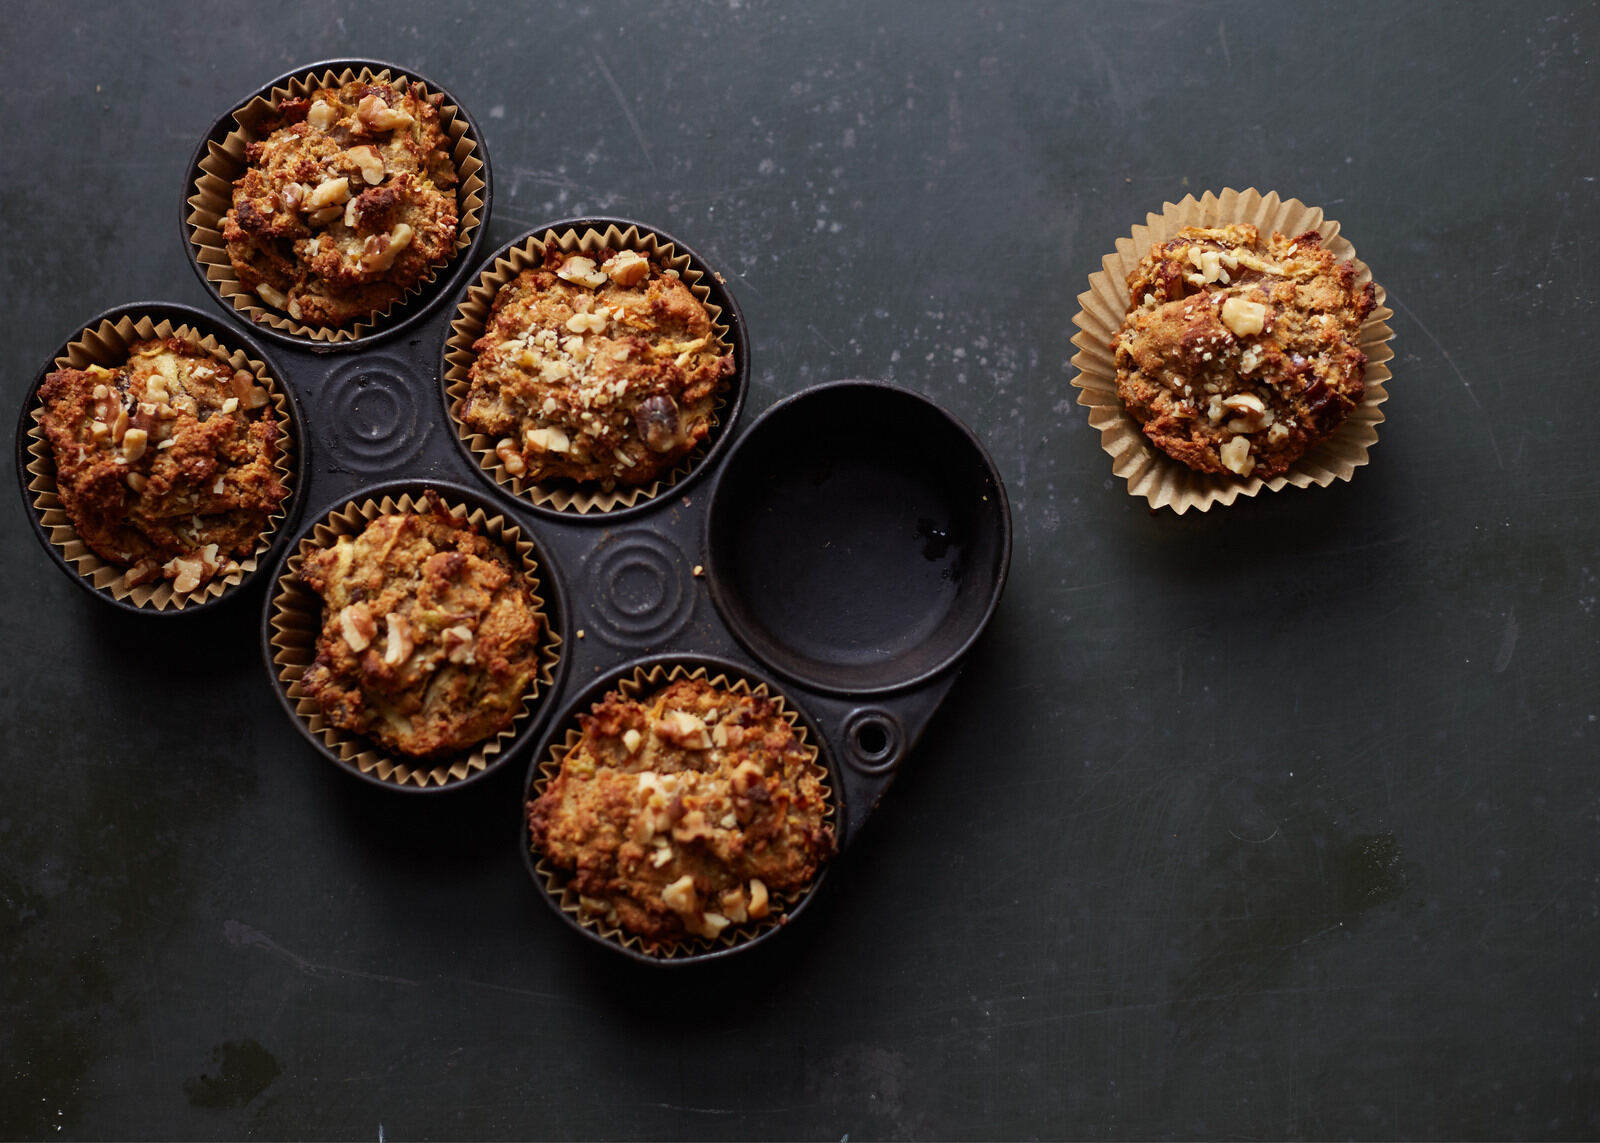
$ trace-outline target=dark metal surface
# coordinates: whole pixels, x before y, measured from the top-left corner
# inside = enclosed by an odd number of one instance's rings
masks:
[[[392,59],[442,83],[473,114],[495,164],[486,250],[552,218],[611,213],[659,222],[723,272],[744,313],[753,366],[745,419],[810,385],[840,377],[883,378],[934,399],[975,430],[1010,493],[1016,542],[1005,599],[900,773],[795,929],[744,956],[664,978],[580,941],[549,914],[512,848],[523,775],[508,767],[450,798],[397,798],[334,773],[283,717],[260,666],[256,600],[177,624],[118,614],[74,588],[39,548],[15,491],[0,500],[0,569],[12,590],[0,622],[0,1134],[9,1137],[1591,1137],[1600,1132],[1600,679],[1600,492],[1592,462],[1597,263],[1596,5],[763,3],[315,6],[21,6],[7,12],[0,223],[6,397],[15,411],[43,360],[93,313],[142,297],[216,308],[172,227],[185,163],[240,92],[331,54]],[[1074,300],[1119,237],[1167,200],[1226,186],[1272,189],[1326,209],[1389,293],[1396,355],[1377,446],[1352,481],[1177,517],[1126,495],[1068,385]],[[301,396],[310,457],[365,417],[360,370],[435,370],[437,345],[407,329],[358,357],[333,354],[325,391]],[[420,446],[372,450],[338,489],[431,467]],[[440,411],[433,395],[380,413],[419,443]],[[698,606],[674,634],[691,646],[722,628]],[[567,579],[602,575],[599,554]]]

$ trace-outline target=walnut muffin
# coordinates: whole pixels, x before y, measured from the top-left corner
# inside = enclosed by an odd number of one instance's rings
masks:
[[[414,87],[359,80],[284,100],[266,125],[269,135],[246,146],[247,170],[233,185],[232,205],[219,226],[238,281],[268,305],[309,326],[341,326],[386,310],[450,259],[457,232],[456,172],[439,116],[440,95],[423,98]]]
[[[694,937],[716,938],[728,927],[773,916],[780,897],[791,897],[810,885],[835,848],[820,769],[773,698],[721,688],[702,678],[683,678],[633,700],[614,690],[580,719],[581,737],[527,809],[533,850],[569,876],[583,916],[637,936],[654,953]]]
[[[126,363],[114,368],[99,365],[55,370],[40,387],[41,428],[53,451],[58,498],[78,535],[100,559],[124,569],[129,587],[169,578],[176,593],[192,592],[250,555],[289,493],[277,471],[282,435],[266,391],[249,370],[236,369],[180,337],[133,342]]]
[[[565,254],[551,247],[542,267],[525,270],[497,291],[483,336],[475,342],[469,389],[458,414],[464,427],[497,439],[496,455],[509,473],[535,483],[563,479],[611,488],[654,482],[688,455],[710,432],[715,403],[734,367],[732,355],[716,336],[708,309],[676,274],[641,252],[603,248],[590,254]]]
[[[1357,347],[1361,324],[1375,306],[1373,283],[1357,286],[1357,267],[1323,249],[1316,229],[1289,238],[1276,232],[1264,242],[1253,224],[1235,224],[1218,227],[1186,227],[1168,241],[1154,244],[1127,279],[1132,304],[1114,343],[1117,393],[1149,439],[1166,453],[1197,471],[1267,479],[1283,474],[1306,451],[1333,433],[1363,398],[1366,357]]]
[[[370,738],[390,751],[413,759],[437,759],[461,752],[511,726],[536,675],[543,622],[529,577],[468,521],[454,516],[431,491],[428,512],[388,514],[374,518],[360,535],[339,537],[333,545],[306,554],[298,575],[324,602],[316,657],[301,679],[301,689],[316,701],[331,725]]]

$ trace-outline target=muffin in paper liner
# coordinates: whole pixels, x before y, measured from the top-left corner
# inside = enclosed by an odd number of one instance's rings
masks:
[[[612,223],[601,230],[591,226],[550,228],[514,243],[484,269],[460,303],[445,346],[443,386],[451,420],[459,439],[482,472],[515,495],[547,510],[571,514],[605,513],[646,504],[673,489],[701,465],[723,435],[742,401],[748,368],[732,328],[739,319],[712,299],[706,272],[696,266],[694,256],[675,241],[641,225]],[[542,265],[548,248],[568,253],[583,253],[607,247],[617,250],[633,250],[658,260],[690,286],[691,292],[707,309],[719,346],[734,356],[734,372],[726,378],[713,407],[709,436],[661,478],[651,483],[616,487],[610,491],[568,480],[534,483],[510,472],[496,450],[497,440],[462,423],[461,410],[471,388],[470,372],[476,359],[473,344],[483,335],[497,292],[525,270]]]
[[[266,136],[263,126],[285,99],[302,97],[313,90],[356,82],[385,82],[414,89],[424,98],[433,93],[425,81],[389,66],[377,64],[317,66],[278,81],[231,113],[234,126],[223,134],[220,128],[202,145],[204,152],[195,162],[185,222],[193,258],[210,287],[237,312],[287,338],[330,349],[387,330],[399,319],[418,310],[421,296],[436,285],[471,244],[486,215],[487,173],[481,142],[464,112],[448,99],[439,108],[440,126],[451,143],[451,157],[456,169],[457,231],[450,260],[434,269],[388,309],[342,327],[318,327],[301,324],[282,311],[270,307],[238,281],[221,234],[222,220],[232,206],[233,184],[247,169],[245,146]]]
[[[1367,357],[1364,398],[1332,435],[1308,450],[1285,473],[1271,478],[1222,476],[1195,471],[1151,444],[1118,395],[1114,344],[1130,306],[1127,277],[1154,244],[1173,238],[1184,227],[1253,223],[1265,237],[1276,231],[1290,236],[1314,229],[1322,235],[1322,246],[1341,261],[1352,261],[1358,272],[1355,284],[1363,287],[1373,277],[1335,221],[1325,219],[1320,208],[1254,190],[1226,190],[1167,204],[1116,244],[1116,252],[1102,258],[1103,269],[1089,277],[1089,290],[1077,297],[1081,308],[1073,320],[1080,330],[1071,340],[1079,351],[1072,359],[1079,404],[1089,407],[1089,424],[1100,431],[1102,447],[1113,459],[1113,473],[1126,481],[1131,495],[1145,497],[1153,508],[1169,507],[1177,513],[1233,504],[1237,498],[1292,487],[1326,486],[1337,480],[1349,480],[1357,467],[1366,464],[1384,413],[1378,408],[1387,398],[1392,331],[1386,323],[1394,312],[1385,306],[1384,288],[1374,283],[1376,304],[1361,326],[1357,346]]]
[[[551,736],[546,756],[536,759],[531,769],[525,800],[521,836],[525,862],[549,901],[569,922],[594,939],[625,952],[636,959],[656,963],[682,963],[738,949],[786,925],[813,894],[827,873],[829,858],[824,856],[812,880],[798,891],[770,896],[770,913],[764,918],[728,924],[716,937],[697,936],[684,940],[653,943],[606,920],[583,907],[567,873],[534,847],[526,811],[561,770],[567,756],[582,739],[578,717],[589,712],[589,703],[581,702],[566,713]],[[615,690],[630,700],[657,693],[670,684],[685,679],[700,679],[731,692],[769,698],[776,704],[781,717],[794,728],[800,744],[809,755],[809,767],[819,783],[825,803],[821,822],[834,830],[839,816],[838,799],[828,767],[820,758],[806,721],[765,681],[753,681],[737,670],[719,666],[670,661],[636,667],[593,693],[598,697]]]
[[[75,573],[92,589],[120,605],[154,613],[192,611],[224,598],[245,582],[264,563],[297,498],[301,455],[291,397],[264,362],[182,321],[160,314],[160,307],[152,306],[149,314],[136,307],[106,317],[81,332],[50,364],[45,374],[62,368],[85,369],[92,365],[115,367],[127,363],[130,346],[141,341],[176,337],[235,369],[251,372],[267,393],[272,414],[280,431],[275,469],[287,493],[248,557],[190,591],[178,592],[170,579],[134,585],[129,584],[129,570],[101,559],[81,538],[58,495],[55,455],[42,426],[44,408],[36,388],[30,397],[24,438],[26,490],[39,529],[66,567]]]
[[[301,687],[302,677],[317,656],[317,640],[322,628],[322,600],[298,575],[306,555],[346,536],[357,536],[374,520],[383,515],[428,512],[426,492],[419,488],[416,494],[383,495],[381,499],[351,500],[311,528],[286,560],[268,609],[270,664],[283,697],[306,733],[331,759],[378,784],[410,790],[435,790],[457,787],[488,772],[505,759],[547,690],[553,686],[563,640],[553,624],[544,596],[533,544],[514,521],[452,500],[447,491],[439,495],[443,505],[454,517],[470,522],[493,545],[520,562],[533,588],[533,606],[542,623],[538,668],[521,702],[521,710],[508,727],[466,752],[439,761],[408,759],[389,752],[367,737],[330,724],[317,701]]]

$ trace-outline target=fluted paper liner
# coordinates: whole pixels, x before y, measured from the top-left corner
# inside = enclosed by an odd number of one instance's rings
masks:
[[[487,770],[502,758],[526,723],[544,690],[552,686],[562,640],[548,619],[532,545],[515,523],[504,517],[453,503],[441,492],[439,501],[457,518],[469,521],[490,542],[523,566],[533,589],[533,606],[541,621],[539,664],[518,714],[509,727],[464,753],[441,761],[416,760],[389,753],[371,739],[329,724],[316,700],[301,688],[302,676],[317,656],[316,642],[322,627],[322,600],[297,574],[309,552],[331,546],[341,537],[358,535],[374,520],[383,515],[431,511],[420,487],[418,493],[349,502],[313,527],[287,561],[271,602],[272,660],[278,681],[294,704],[296,714],[336,761],[383,782],[426,789],[448,788]]]
[[[468,247],[482,219],[484,182],[480,175],[483,165],[479,153],[481,145],[455,103],[439,106],[440,127],[451,143],[451,157],[457,172],[457,231],[452,257],[410,288],[399,302],[368,319],[337,327],[306,326],[293,320],[288,314],[265,305],[256,294],[240,285],[220,232],[222,220],[232,206],[233,184],[247,171],[246,146],[269,135],[262,127],[286,98],[305,96],[318,88],[339,86],[353,81],[382,82],[415,89],[423,99],[430,94],[426,83],[399,73],[364,66],[359,69],[313,71],[294,78],[253,99],[232,113],[236,126],[220,143],[211,140],[187,202],[191,209],[186,221],[196,258],[205,268],[206,277],[224,301],[253,321],[300,339],[331,345],[351,341],[380,330],[386,319],[409,308]]]
[[[236,369],[247,369],[267,391],[280,433],[276,470],[287,492],[277,512],[271,515],[252,553],[228,573],[216,575],[189,593],[177,593],[168,578],[131,587],[127,581],[129,569],[101,560],[80,537],[58,496],[55,456],[42,427],[43,405],[35,393],[26,445],[31,460],[26,467],[33,507],[50,542],[81,577],[114,600],[157,611],[198,606],[217,600],[253,573],[267,553],[296,496],[294,473],[298,442],[286,392],[264,363],[199,333],[187,324],[174,325],[170,319],[125,315],[84,330],[52,363],[53,369],[86,369],[92,364],[114,369],[128,363],[129,347],[139,341],[177,337]]]
[[[1376,305],[1359,330],[1358,348],[1367,355],[1364,399],[1330,437],[1308,450],[1283,474],[1268,480],[1197,473],[1152,444],[1118,397],[1113,344],[1129,309],[1128,275],[1154,244],[1174,237],[1183,227],[1254,223],[1265,237],[1275,231],[1291,236],[1315,229],[1323,236],[1323,249],[1356,265],[1358,287],[1373,279],[1368,267],[1356,258],[1353,245],[1339,234],[1339,223],[1325,218],[1320,208],[1253,189],[1226,190],[1167,204],[1116,244],[1116,252],[1102,258],[1103,269],[1089,277],[1089,290],[1079,296],[1080,311],[1073,320],[1080,330],[1071,341],[1080,350],[1072,359],[1079,404],[1089,407],[1089,424],[1100,431],[1102,447],[1113,459],[1113,473],[1126,481],[1131,495],[1145,497],[1153,508],[1167,507],[1180,514],[1192,509],[1207,511],[1215,504],[1230,505],[1239,497],[1294,487],[1326,486],[1337,480],[1349,480],[1356,469],[1368,462],[1368,451],[1377,439],[1376,426],[1385,418],[1379,407],[1386,399],[1393,332],[1386,323],[1392,317],[1383,288],[1375,284]]]
[[[483,271],[458,308],[445,349],[444,387],[452,424],[483,472],[513,493],[543,507],[576,514],[601,513],[646,502],[670,490],[702,460],[721,430],[720,416],[739,385],[745,384],[746,362],[735,361],[735,371],[719,392],[706,439],[660,479],[651,483],[617,487],[608,492],[571,481],[532,482],[511,474],[495,453],[496,439],[468,428],[460,419],[461,408],[471,388],[470,372],[476,357],[472,346],[483,334],[497,292],[524,270],[541,266],[549,246],[568,253],[587,252],[606,247],[639,251],[678,275],[706,308],[721,350],[732,353],[729,328],[690,256],[650,231],[631,225],[625,231],[612,224],[604,230],[550,230],[530,236]]]
[[[790,915],[813,890],[824,871],[823,867],[805,888],[786,894],[770,891],[771,912],[764,918],[727,926],[715,939],[700,936],[650,947],[641,938],[581,909],[578,892],[571,888],[569,875],[535,850],[535,870],[561,911],[582,927],[619,946],[660,960],[678,960],[743,944],[788,922]],[[822,820],[832,825],[837,819],[837,803],[828,769],[819,759],[816,745],[808,741],[807,725],[788,707],[783,696],[762,683],[752,686],[749,680],[719,672],[711,674],[706,667],[660,664],[635,670],[630,677],[619,679],[613,688],[632,701],[681,679],[705,679],[713,686],[736,693],[767,697],[776,703],[781,717],[793,727],[801,746],[808,752],[811,768],[821,784],[826,804]],[[542,795],[549,781],[559,775],[563,762],[583,737],[577,718],[588,711],[573,709],[566,714],[564,737],[552,739],[548,756],[540,761],[528,794],[529,804]],[[524,808],[524,837],[527,832],[526,804]]]

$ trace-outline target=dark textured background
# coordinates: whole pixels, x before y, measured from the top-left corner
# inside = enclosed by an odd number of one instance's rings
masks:
[[[184,170],[197,140],[234,101],[284,70],[339,54],[394,60],[441,82],[476,114],[495,165],[492,246],[550,219],[588,212],[641,217],[679,235],[728,276],[752,335],[752,415],[782,395],[832,377],[885,377],[935,397],[974,427],[1004,471],[1017,527],[1013,571],[999,616],[868,831],[839,863],[826,894],[785,939],[715,972],[641,972],[572,936],[535,896],[511,846],[519,776],[428,804],[371,793],[316,758],[274,702],[251,613],[175,625],[105,614],[40,553],[13,486],[0,517],[0,1063],[0,1135],[8,1137],[1312,1137],[1594,1136],[1600,1133],[1600,544],[1594,450],[1597,286],[1597,5],[767,3],[328,4],[7,5],[0,53],[0,302],[8,424],[44,357],[102,308],[146,297],[210,306],[178,234]],[[1388,291],[1396,354],[1379,444],[1353,481],[1179,518],[1127,496],[1069,387],[1075,297],[1119,235],[1186,192],[1255,185],[1325,207]]]

